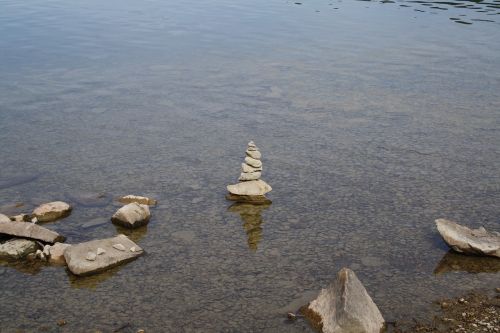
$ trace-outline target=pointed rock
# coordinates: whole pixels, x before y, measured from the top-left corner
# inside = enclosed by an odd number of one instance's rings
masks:
[[[241,173],[239,179],[239,181],[245,181],[256,180],[260,179],[261,175],[261,172],[251,172],[249,173]]]
[[[227,185],[227,189],[231,194],[238,195],[257,196],[261,196],[271,191],[272,190],[271,186],[264,181],[260,179],[258,180],[248,181],[242,182],[232,185]]]
[[[492,256],[500,258],[500,234],[486,231],[484,228],[470,229],[466,227],[449,220],[443,219],[437,219],[435,222],[438,230],[444,241],[455,251],[467,254],[484,255]]]
[[[262,162],[259,160],[252,158],[248,156],[246,157],[245,158],[245,163],[252,167],[257,168],[263,167],[262,166]]]
[[[4,234],[38,240],[48,243],[54,243],[60,241],[64,241],[65,237],[53,231],[48,229],[29,222],[13,222],[9,220],[9,222],[0,222],[0,234]]]
[[[321,290],[317,298],[311,302],[308,306],[302,309],[305,316],[312,322],[313,326],[320,328],[325,333],[380,333],[384,326],[384,320],[379,310],[353,271],[347,268],[343,268],[339,272],[336,279],[328,288]]]

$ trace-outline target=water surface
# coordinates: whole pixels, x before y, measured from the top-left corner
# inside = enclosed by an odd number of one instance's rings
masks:
[[[30,212],[38,203],[64,199],[76,205],[70,217],[46,225],[66,235],[70,244],[125,233],[148,252],[132,263],[95,276],[77,279],[61,267],[1,262],[0,270],[1,291],[0,332],[58,332],[131,331],[142,328],[150,332],[312,332],[305,322],[286,323],[285,313],[297,309],[333,280],[339,268],[350,266],[358,275],[388,321],[429,318],[435,298],[460,294],[472,289],[497,287],[500,276],[497,265],[488,260],[483,271],[467,259],[449,255],[434,226],[434,218],[447,217],[465,224],[499,231],[500,173],[500,47],[499,2],[323,1],[208,1],[0,1],[0,205],[2,213]],[[247,141],[254,139],[263,153],[264,179],[273,186],[269,207],[234,206],[224,199],[226,185],[236,181]],[[148,226],[132,231],[115,227],[107,220],[119,206],[112,198],[127,194],[149,195],[160,201]],[[103,201],[87,202],[89,194],[104,194]],[[61,328],[55,324],[60,318],[68,322]]]

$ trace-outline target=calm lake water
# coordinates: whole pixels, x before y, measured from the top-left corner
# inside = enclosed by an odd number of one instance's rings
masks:
[[[19,332],[134,332],[140,327],[149,332],[312,332],[306,322],[287,323],[285,314],[306,303],[333,280],[342,266],[353,268],[388,321],[429,318],[436,309],[431,303],[438,298],[462,294],[473,289],[499,287],[500,265],[496,259],[476,261],[449,253],[436,231],[433,220],[443,216],[468,225],[500,231],[500,1],[268,1],[194,1],[0,0],[0,213],[30,212],[38,203],[55,200],[69,201],[75,206],[71,217],[45,225],[67,236],[69,244],[126,233],[148,253],[130,264],[88,278],[75,278],[62,267],[0,262],[0,332]],[[264,167],[263,179],[273,186],[268,207],[234,206],[225,200],[225,186],[237,180],[247,141],[253,139],[262,150]],[[148,226],[132,231],[117,228],[108,220],[119,206],[112,198],[128,194],[149,195],[160,201]],[[84,197],[98,193],[106,195],[96,202],[87,202]],[[68,322],[61,328],[55,324],[60,318]]]

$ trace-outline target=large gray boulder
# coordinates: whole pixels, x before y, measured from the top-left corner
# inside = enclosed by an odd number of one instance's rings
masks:
[[[139,204],[134,202],[121,207],[112,217],[112,222],[119,225],[129,228],[135,228],[139,227],[148,223],[150,218],[150,211],[148,205]]]
[[[64,241],[65,237],[53,231],[48,229],[29,222],[15,222],[8,220],[10,221],[0,221],[0,234],[4,234],[14,236],[28,238],[43,241],[41,242],[51,243],[60,242]]]
[[[91,241],[70,246],[65,250],[64,255],[69,270],[76,275],[82,276],[94,274],[133,260],[145,252],[136,244],[124,235],[115,236],[117,237]]]
[[[64,202],[60,201],[56,201],[54,202],[46,203],[39,206],[35,208],[32,215],[37,218],[39,222],[47,222],[56,220],[65,217],[69,215],[72,209],[70,205]]]
[[[328,288],[321,290],[317,298],[311,302],[303,311],[305,315],[312,323],[316,327],[320,329],[325,333],[380,333],[384,326],[384,320],[379,310],[353,271],[347,268],[343,268],[339,272],[336,279]]]
[[[443,218],[435,220],[437,228],[443,239],[453,250],[466,254],[483,255],[498,257],[500,258],[500,234],[498,233],[485,231],[487,230],[482,227],[475,229],[470,229],[455,222]]]
[[[23,258],[29,254],[35,252],[38,247],[36,242],[31,240],[23,239],[12,239],[0,244],[0,258],[14,259],[18,259]]]

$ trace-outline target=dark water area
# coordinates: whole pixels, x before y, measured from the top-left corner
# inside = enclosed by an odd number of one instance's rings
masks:
[[[498,287],[499,269],[493,258],[480,265],[450,253],[435,229],[434,218],[446,217],[467,225],[500,231],[500,37],[499,2],[361,1],[100,1],[0,1],[0,213],[29,213],[39,203],[63,199],[75,205],[70,217],[44,225],[65,235],[69,244],[125,233],[148,253],[135,261],[95,276],[77,278],[61,267],[15,262],[0,262],[0,332],[110,332],[124,326],[124,333],[142,328],[149,332],[312,332],[306,322],[287,323],[285,313],[298,309],[335,278],[337,271],[346,265],[355,271],[388,321],[430,318],[434,312],[433,300],[477,289]],[[264,168],[263,177],[272,187],[272,205],[258,208],[227,202],[225,185],[236,182],[246,143],[253,138],[262,151]],[[128,194],[147,195],[159,200],[149,225],[132,231],[113,226],[109,219],[119,206],[114,197]],[[58,328],[57,320],[66,319],[67,325]]]

